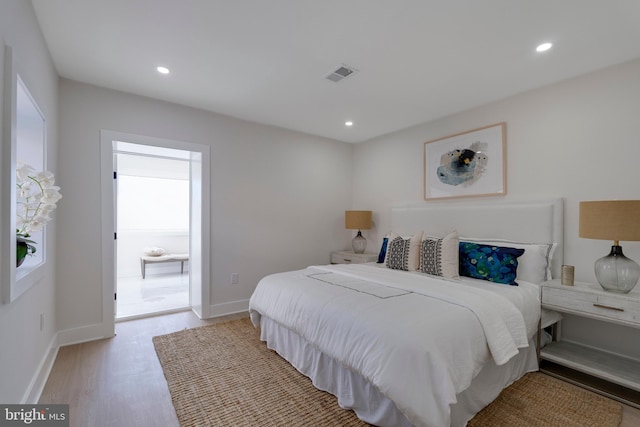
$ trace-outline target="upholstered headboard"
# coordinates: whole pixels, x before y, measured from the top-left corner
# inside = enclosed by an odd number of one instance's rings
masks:
[[[399,234],[410,234],[423,230],[427,235],[442,236],[456,228],[461,238],[504,239],[518,242],[535,243],[557,243],[551,268],[553,277],[559,277],[563,258],[563,199],[553,199],[551,200],[524,202],[465,202],[441,204],[400,205],[392,207],[391,225],[393,231]]]

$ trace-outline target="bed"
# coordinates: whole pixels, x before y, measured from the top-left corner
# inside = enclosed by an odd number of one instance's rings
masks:
[[[528,372],[537,370],[536,340],[540,326],[549,323],[540,308],[539,283],[559,274],[563,250],[563,204],[561,199],[532,202],[454,203],[444,205],[406,205],[392,207],[391,216],[392,228],[384,263],[312,266],[305,269],[271,275],[261,280],[250,300],[250,313],[253,324],[261,328],[261,339],[301,372],[312,379],[314,386],[335,395],[341,407],[354,410],[361,419],[371,424],[385,426],[461,426],[497,397],[500,391]],[[499,284],[471,271],[476,277],[457,276],[451,265],[475,268],[478,250],[493,251],[488,258],[492,261],[505,254],[505,264],[495,267],[507,283]],[[418,269],[415,269],[416,242],[419,242]]]

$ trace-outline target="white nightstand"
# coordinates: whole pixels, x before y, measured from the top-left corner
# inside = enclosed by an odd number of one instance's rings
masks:
[[[637,288],[627,294],[619,294],[605,291],[597,284],[578,282],[573,286],[562,285],[558,279],[542,283],[541,288],[541,297],[542,307],[548,309],[607,322],[629,326],[635,328],[640,328],[640,292]],[[612,353],[570,342],[563,341],[558,336],[558,340],[549,344],[542,349],[540,354],[541,358],[558,364],[625,387],[640,392],[640,362],[632,359],[619,356]]]
[[[378,254],[370,253],[357,254],[351,251],[335,251],[331,253],[331,264],[347,264],[352,263],[354,264],[359,263],[376,262],[378,258]]]

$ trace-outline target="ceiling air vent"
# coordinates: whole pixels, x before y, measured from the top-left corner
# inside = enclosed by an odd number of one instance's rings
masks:
[[[347,77],[348,77],[359,71],[354,68],[344,64],[343,64],[326,76],[327,79],[337,83]]]

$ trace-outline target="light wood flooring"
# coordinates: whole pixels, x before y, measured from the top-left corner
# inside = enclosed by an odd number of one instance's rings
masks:
[[[152,337],[194,327],[247,317],[248,313],[226,316],[214,319],[200,320],[190,311],[116,323],[116,336],[112,338],[61,347],[40,399],[39,403],[69,403],[70,427],[100,427],[104,426],[133,427],[179,426],[165,379],[152,342]]]
[[[179,426],[173,407],[165,379],[151,340],[153,336],[165,334],[184,329],[247,317],[247,312],[208,320],[199,320],[191,311],[116,323],[116,334],[114,338],[73,345],[60,348],[54,366],[38,403],[68,403],[70,407],[70,427],[130,426],[134,427]],[[624,405],[622,427],[640,426],[640,410]]]

